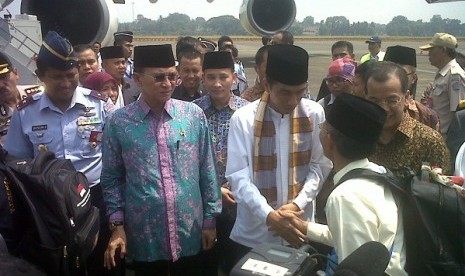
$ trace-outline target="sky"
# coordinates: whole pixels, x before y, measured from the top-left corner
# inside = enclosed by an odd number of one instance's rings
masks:
[[[429,4],[424,0],[295,0],[297,11],[296,19],[301,21],[306,17],[310,15],[314,17],[316,23],[331,16],[338,16],[343,15],[351,21],[349,22],[363,21],[381,23],[387,23],[391,21],[394,16],[403,15],[412,20],[418,20],[429,21],[433,15],[439,14],[444,18],[458,19],[465,23],[465,1],[433,4]],[[122,5],[115,5],[121,22],[125,22],[132,21],[132,4],[134,1],[134,15],[142,14],[145,18],[158,19],[160,15],[164,17],[175,12],[186,14],[192,18],[203,17],[208,20],[209,18],[224,15],[232,15],[238,18],[240,7],[244,0],[213,0],[212,4],[204,0],[159,0],[154,4],[150,4],[148,0],[126,0],[126,4]]]
[[[458,19],[465,24],[465,1],[433,4],[429,4],[424,0],[295,0],[297,11],[296,19],[301,21],[309,15],[315,17],[315,22],[319,22],[331,16],[344,16],[351,22],[363,21],[381,23],[385,24],[391,21],[393,17],[400,15],[404,15],[410,20],[422,20],[427,22],[435,15],[439,14],[443,18]],[[158,19],[160,16],[165,17],[172,13],[181,13],[189,15],[193,19],[197,17],[202,17],[208,20],[209,18],[224,15],[231,15],[237,18],[239,17],[239,10],[244,0],[214,0],[210,3],[205,0],[158,0],[155,4],[151,4],[148,0],[126,0],[126,4],[115,4],[115,9],[120,22],[131,22],[138,14],[142,14],[145,18]],[[14,14],[19,13],[20,0],[16,0],[7,8]],[[112,0],[97,0],[102,1],[112,2]]]

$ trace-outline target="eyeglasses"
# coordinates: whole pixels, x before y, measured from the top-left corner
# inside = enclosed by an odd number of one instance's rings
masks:
[[[400,103],[402,101],[403,97],[398,97],[392,96],[394,97],[389,97],[385,99],[382,99],[368,98],[368,100],[380,106],[386,104],[386,106],[390,107],[394,107]]]
[[[337,77],[335,78],[329,78],[325,79],[325,81],[328,86],[333,85],[341,85],[345,83],[346,82],[347,82],[349,81],[343,78]]]
[[[177,80],[178,78],[178,74],[176,73],[160,74],[152,75],[141,73],[138,74],[143,75],[149,77],[150,77],[156,82],[161,82],[165,81],[166,78],[168,78],[168,81],[173,82]]]

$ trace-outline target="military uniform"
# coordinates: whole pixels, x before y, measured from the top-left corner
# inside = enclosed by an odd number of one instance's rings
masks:
[[[83,172],[88,179],[91,187],[99,183],[101,168],[101,142],[103,127],[107,112],[105,103],[101,94],[81,87],[77,87],[69,108],[64,112],[53,105],[49,97],[44,93],[39,93],[26,98],[18,106],[18,111],[13,114],[9,131],[4,148],[12,155],[22,158],[32,158],[40,152],[49,150],[54,152],[58,158],[70,159],[77,170]]]
[[[0,144],[4,146],[6,136],[11,122],[11,118],[13,115],[15,108],[3,103],[0,103]],[[25,100],[29,96],[31,96],[38,93],[42,93],[44,88],[41,86],[17,86],[20,94],[21,101]]]
[[[133,63],[134,63],[132,59],[130,58],[129,57],[126,61],[126,66],[125,77],[131,79],[132,79],[133,73]]]

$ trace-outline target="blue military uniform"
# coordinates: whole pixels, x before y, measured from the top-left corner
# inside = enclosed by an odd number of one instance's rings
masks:
[[[70,107],[64,112],[55,107],[46,93],[36,94],[20,103],[12,118],[4,148],[12,155],[22,158],[32,158],[37,155],[39,151],[49,150],[54,152],[58,158],[70,159],[77,170],[83,172],[88,179],[91,186],[98,185],[101,171],[101,137],[106,114],[105,104],[96,93],[84,88],[76,87]]]
[[[99,92],[77,87],[77,76],[75,81],[76,87],[72,96],[69,100],[69,106],[64,110],[57,107],[51,99],[60,91],[52,91],[47,88],[47,78],[44,79],[45,87],[45,92],[27,97],[20,102],[12,117],[4,148],[12,155],[22,158],[31,158],[35,156],[41,151],[53,151],[58,158],[68,158],[77,170],[85,174],[91,187],[91,193],[90,200],[93,206],[99,208],[100,214],[100,230],[97,245],[87,261],[86,266],[78,272],[83,275],[106,275],[107,271],[103,265],[103,256],[110,237],[108,222],[105,212],[105,205],[100,184],[101,164],[101,144],[103,133],[103,129],[107,113],[111,111],[114,106],[109,98],[107,99]],[[74,73],[77,75],[76,58],[71,44],[56,33],[51,31],[47,35],[39,52],[37,61],[39,73],[47,76],[48,70]]]

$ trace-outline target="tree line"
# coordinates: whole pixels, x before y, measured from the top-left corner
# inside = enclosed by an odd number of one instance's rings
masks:
[[[394,17],[388,24],[381,24],[373,22],[351,22],[344,16],[337,16],[329,17],[316,23],[313,16],[309,16],[300,21],[296,20],[289,30],[293,35],[307,35],[305,34],[328,36],[369,36],[374,34],[378,35],[431,37],[435,32],[446,32],[461,37],[465,36],[465,24],[457,19],[442,18],[441,15],[435,15],[427,22],[420,20],[413,21],[402,15]],[[193,36],[210,35],[245,35],[249,34],[241,27],[240,20],[230,15],[216,17],[206,20],[200,16],[192,20],[187,14],[174,13],[164,17],[160,16],[156,21],[139,14],[134,22],[119,23],[119,30],[133,30],[136,35],[189,35]]]

